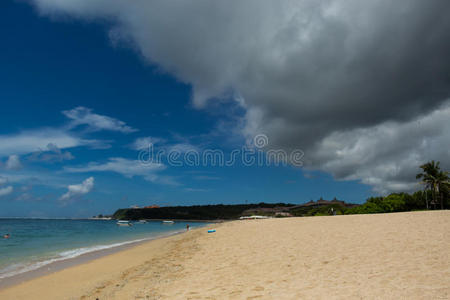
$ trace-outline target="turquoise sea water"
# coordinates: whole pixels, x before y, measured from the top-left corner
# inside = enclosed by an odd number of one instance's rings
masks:
[[[76,220],[54,219],[0,219],[0,279],[8,277],[41,267],[52,262],[74,257],[97,250],[106,249],[142,240],[150,239],[179,232],[185,231],[187,223],[193,228],[206,225],[206,223],[193,222],[176,222],[172,224],[164,224],[160,221],[150,221],[146,223],[133,222],[133,226],[119,227],[114,220]],[[4,239],[2,235],[10,233],[10,239]]]

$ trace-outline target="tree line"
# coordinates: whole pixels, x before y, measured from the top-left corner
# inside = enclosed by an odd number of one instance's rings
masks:
[[[393,193],[385,197],[371,197],[363,204],[359,206],[347,209],[341,212],[344,214],[377,213],[395,212],[419,210],[438,209],[446,209],[450,208],[450,187],[449,172],[441,170],[440,163],[433,160],[420,166],[422,171],[416,175],[416,179],[421,180],[420,183],[424,186],[424,190],[416,192],[412,194],[404,193]]]

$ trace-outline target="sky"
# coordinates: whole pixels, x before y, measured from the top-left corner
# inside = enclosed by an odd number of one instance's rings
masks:
[[[360,204],[369,196],[420,189],[415,177],[419,165],[431,159],[440,160],[444,168],[450,167],[450,57],[450,21],[446,16],[447,0],[409,0],[397,3],[385,0],[223,1],[205,1],[43,0],[5,1],[0,4],[0,217],[83,217],[113,213],[116,209],[136,205],[177,205],[276,202],[303,203],[311,200],[336,198]],[[228,160],[238,151],[235,161],[226,165],[206,159],[208,152]],[[286,159],[267,159],[268,153],[285,155]],[[241,159],[246,150],[256,162]]]

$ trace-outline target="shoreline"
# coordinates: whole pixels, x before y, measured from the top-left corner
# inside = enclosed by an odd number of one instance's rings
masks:
[[[26,300],[31,299],[81,299],[85,300],[106,299],[311,299],[447,299],[450,295],[450,261],[447,254],[450,247],[450,210],[385,214],[322,216],[311,218],[280,218],[226,222],[194,229],[188,232],[150,241],[95,259],[0,290],[0,299]],[[206,230],[216,228],[216,233],[209,234]]]
[[[149,240],[101,251],[105,255],[88,257],[90,253],[82,256],[86,261],[65,265],[59,270],[53,270],[49,273],[38,274],[34,277],[0,288],[0,299],[27,299],[98,299],[104,299],[105,297],[92,296],[98,294],[105,286],[118,288],[119,284],[110,285],[119,278],[122,283],[127,274],[141,273],[142,267],[157,266],[163,269],[162,274],[166,274],[167,266],[165,259],[168,253],[172,253],[178,249],[178,245],[190,242],[216,224],[211,224],[205,226],[162,236]]]
[[[0,279],[0,291],[4,289],[18,285],[27,281],[57,272],[71,267],[76,266],[113,254],[156,240],[162,239],[181,234],[186,233],[186,230],[181,230],[173,232],[134,241],[124,242],[120,245],[114,246],[108,248],[95,250],[75,256],[75,257],[62,258],[56,261],[50,262],[34,269],[28,270],[9,276]],[[191,229],[193,231],[203,228],[203,227]],[[108,245],[103,245],[107,247]],[[44,261],[40,263],[46,262]]]

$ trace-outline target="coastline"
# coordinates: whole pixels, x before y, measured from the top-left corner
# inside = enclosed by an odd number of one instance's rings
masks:
[[[285,218],[226,222],[195,229],[188,232],[150,241],[95,259],[0,290],[0,299],[209,299],[327,299],[332,298],[347,299],[366,298],[401,299],[448,298],[450,294],[450,261],[447,253],[450,248],[450,211],[428,211],[385,214],[333,216],[308,218]],[[209,235],[206,230],[214,227],[218,231]]]
[[[172,232],[134,241],[123,242],[116,246],[106,245],[104,249],[95,250],[80,254],[74,257],[62,258],[48,263],[44,262],[42,266],[3,278],[0,278],[0,290],[17,285],[26,281],[35,279],[39,277],[54,273],[70,267],[76,266],[112,254],[158,239],[161,239],[184,233],[186,231],[175,231],[177,232]]]

